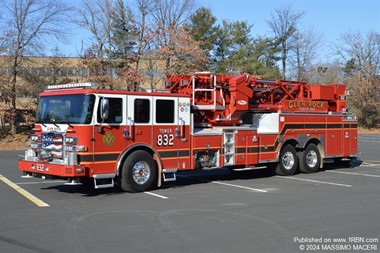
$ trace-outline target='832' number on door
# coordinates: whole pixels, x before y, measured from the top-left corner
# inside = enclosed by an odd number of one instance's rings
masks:
[[[172,134],[159,134],[157,137],[157,145],[160,146],[172,146],[174,145],[173,141],[174,139],[174,135]]]

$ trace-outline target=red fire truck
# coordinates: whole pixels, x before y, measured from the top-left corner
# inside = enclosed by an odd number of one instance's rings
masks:
[[[278,175],[289,176],[297,172],[312,173],[322,168],[324,161],[350,161],[357,153],[357,122],[354,115],[346,109],[346,87],[342,84],[309,85],[303,82],[276,80],[262,80],[248,75],[216,75],[206,72],[199,72],[189,76],[171,76],[165,82],[166,91],[132,92],[94,89],[91,83],[57,85],[49,86],[41,95],[30,147],[26,149],[24,158],[19,161],[19,169],[25,177],[36,176],[66,178],[70,184],[93,181],[95,188],[120,186],[122,190],[131,192],[146,191],[167,181],[176,181],[176,173],[185,170],[228,168],[235,171],[255,169],[273,169]]]

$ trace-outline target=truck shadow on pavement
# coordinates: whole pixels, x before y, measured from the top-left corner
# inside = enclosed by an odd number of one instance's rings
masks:
[[[102,195],[113,195],[122,194],[124,193],[121,189],[117,187],[101,189],[96,189],[91,185],[74,185],[76,186],[71,185],[59,184],[61,185],[56,185],[43,188],[40,189],[45,190],[56,190],[60,192],[73,194],[77,194],[82,195],[86,197],[94,197]]]
[[[233,183],[233,181],[244,180],[252,180],[264,178],[269,178],[277,175],[273,169],[262,169],[242,171],[236,172],[228,170],[223,168],[224,169],[206,170],[202,170],[194,172],[181,172],[177,174],[177,181],[165,183],[161,188],[162,189],[191,186],[192,185],[212,183],[214,181],[228,182]],[[324,164],[324,167],[317,172],[317,173],[329,170],[350,169],[354,169],[360,166],[364,162],[360,160],[356,159],[351,162],[343,163],[330,163]],[[298,171],[297,171],[295,175],[304,174]]]
[[[225,168],[220,169],[208,170],[186,171],[177,173],[177,180],[172,182],[163,182],[161,187],[152,189],[153,190],[163,191],[168,189],[188,187],[191,186],[211,183],[215,181],[226,182],[231,182],[241,180],[252,180],[264,178],[269,178],[275,176],[274,170],[264,169],[251,170],[235,172]],[[63,185],[65,184],[50,186],[41,189],[44,190],[55,190],[66,193],[75,194],[79,194],[88,197],[94,197],[102,195],[108,195],[131,194],[122,191],[117,185],[113,188],[99,189],[95,189],[92,183],[84,185]],[[324,164],[324,167],[319,172],[330,170],[349,169],[354,169],[360,166],[364,162],[358,159],[354,159],[351,163],[330,163]],[[297,171],[296,175],[301,173]]]

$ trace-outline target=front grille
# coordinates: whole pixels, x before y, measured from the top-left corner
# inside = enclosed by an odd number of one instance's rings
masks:
[[[63,143],[64,139],[64,135],[63,133],[55,132],[48,132],[46,133],[42,133],[42,149],[50,152],[53,158],[59,159],[63,159],[63,150],[64,146]]]

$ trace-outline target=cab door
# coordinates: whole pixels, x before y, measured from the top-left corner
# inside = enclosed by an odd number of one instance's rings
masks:
[[[128,98],[127,108],[126,127],[128,138],[126,138],[128,147],[134,144],[141,144],[151,146],[152,144],[152,106],[152,96],[141,96],[129,95]]]
[[[94,124],[93,135],[93,169],[91,170],[91,174],[108,174],[116,172],[116,163],[120,155],[120,151],[126,147],[122,137],[126,122],[125,118],[126,110],[126,95],[120,95],[104,94],[99,99],[96,115],[96,124]],[[103,99],[107,99],[109,103],[109,111],[107,119],[101,119],[101,102]]]
[[[189,169],[190,165],[190,130],[189,126],[190,120],[190,103],[189,98],[168,97],[164,96],[153,97],[153,132],[152,136],[153,142],[152,146],[157,150],[163,164],[164,169],[176,169],[180,170]]]

